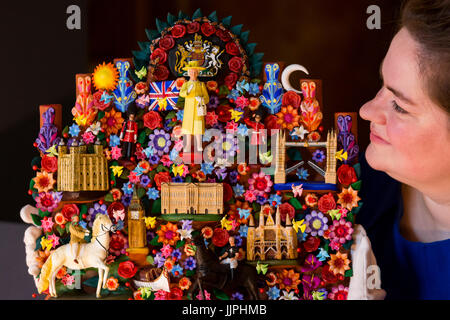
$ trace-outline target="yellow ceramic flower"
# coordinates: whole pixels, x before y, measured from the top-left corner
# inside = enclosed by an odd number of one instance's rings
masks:
[[[350,211],[353,207],[358,207],[358,201],[362,200],[358,197],[358,191],[352,189],[351,185],[349,188],[343,188],[342,192],[338,195],[339,198],[337,202],[339,205],[340,203],[343,208],[345,208]]]
[[[330,266],[330,271],[331,271],[336,275],[340,274],[343,275],[345,274],[345,271],[350,269],[350,261],[345,253],[338,252],[335,254],[331,254],[330,257],[331,259],[327,262]]]
[[[56,181],[53,178],[53,173],[48,173],[45,171],[41,171],[43,172],[37,172],[36,178],[32,178],[35,183],[34,187],[38,190],[39,193],[43,192],[47,192],[53,189],[53,187]]]

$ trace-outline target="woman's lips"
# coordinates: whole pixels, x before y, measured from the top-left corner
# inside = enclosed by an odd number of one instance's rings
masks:
[[[370,134],[370,138],[371,142],[383,144],[389,144],[388,142],[377,135],[375,133],[371,132]]]

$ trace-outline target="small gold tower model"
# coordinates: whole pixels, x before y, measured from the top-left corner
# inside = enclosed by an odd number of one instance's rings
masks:
[[[258,227],[255,227],[254,219],[252,215],[250,215],[247,237],[247,260],[251,261],[260,260],[270,260],[293,259],[297,259],[297,236],[289,218],[286,221],[286,225],[284,228],[281,224],[281,220],[279,207],[278,206],[276,213],[275,223],[271,214],[269,214],[265,221],[264,214],[260,211],[259,219],[259,223]]]
[[[146,231],[145,223],[143,219],[145,216],[145,212],[138,197],[135,189],[134,189],[132,198],[130,204],[128,208],[128,239],[129,247],[127,250],[130,254],[130,260],[132,257],[132,255],[147,255],[149,251],[147,246]]]
[[[61,139],[58,149],[58,159],[57,186],[59,191],[67,191],[71,192],[86,191],[105,191],[109,190],[108,173],[107,160],[103,153],[103,147],[97,139],[94,145],[94,153],[87,153],[87,146],[81,141],[79,145],[75,139],[70,147],[69,154],[67,151],[67,147]]]

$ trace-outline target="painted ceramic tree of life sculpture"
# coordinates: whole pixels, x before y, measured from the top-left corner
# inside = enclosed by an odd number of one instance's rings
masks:
[[[262,105],[266,107],[272,115],[273,114],[278,113],[281,109],[283,89],[281,84],[278,80],[278,76],[280,71],[280,66],[276,63],[272,64],[267,64],[265,67],[265,72],[267,81],[264,85],[262,94],[260,98]]]

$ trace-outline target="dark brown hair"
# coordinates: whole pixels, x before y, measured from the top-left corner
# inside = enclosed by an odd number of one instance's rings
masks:
[[[427,83],[426,89],[431,99],[450,114],[450,0],[408,0],[403,3],[400,23],[400,27],[405,27],[420,46],[420,50],[418,58],[420,71],[424,73]]]

